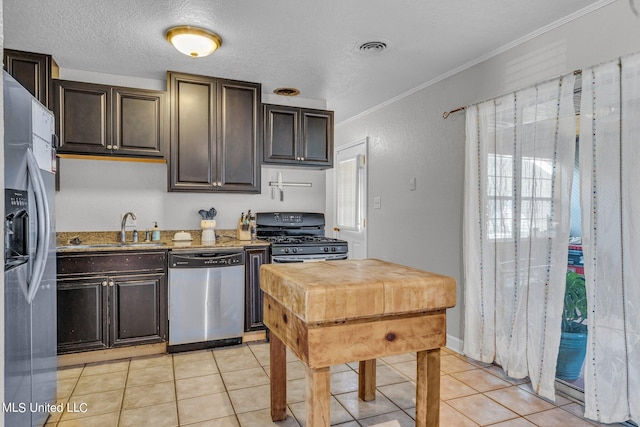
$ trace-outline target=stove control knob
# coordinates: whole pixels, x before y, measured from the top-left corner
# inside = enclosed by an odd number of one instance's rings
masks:
[[[296,248],[294,248],[292,249],[293,253],[297,253],[298,251],[298,249]]]
[[[289,248],[285,248],[284,251],[285,253],[289,253]]]
[[[323,248],[324,252],[328,252],[329,250],[329,248],[327,247],[325,247]]]
[[[332,247],[331,250],[333,252],[337,251],[336,250],[336,247]]]

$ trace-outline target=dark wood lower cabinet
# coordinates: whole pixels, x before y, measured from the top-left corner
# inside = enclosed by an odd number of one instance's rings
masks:
[[[107,289],[103,287],[101,278],[89,278],[74,280],[57,280],[57,319],[58,341],[58,353],[64,353],[78,351],[103,349],[109,347],[108,334],[108,321],[106,309]]]
[[[166,252],[136,253],[117,253],[63,254],[58,256],[57,304],[58,312],[58,354],[162,342],[167,340],[167,293]]]
[[[114,283],[112,290],[109,318],[110,318],[112,343],[112,347],[158,342],[164,341],[166,337],[167,312],[166,297],[162,287],[166,287],[164,274],[117,277],[113,279]]]
[[[270,262],[269,257],[269,246],[263,246],[261,247],[249,247],[245,249],[245,311],[245,331],[249,331],[264,330],[263,317],[263,292],[260,288],[260,266]]]

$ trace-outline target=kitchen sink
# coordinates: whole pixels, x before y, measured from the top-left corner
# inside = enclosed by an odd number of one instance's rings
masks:
[[[112,248],[115,249],[132,247],[130,248],[141,247],[141,248],[148,247],[161,247],[165,246],[165,243],[157,242],[143,242],[141,243],[116,243],[94,244],[87,244],[71,245],[59,246],[58,249],[97,249],[95,248],[108,249]]]

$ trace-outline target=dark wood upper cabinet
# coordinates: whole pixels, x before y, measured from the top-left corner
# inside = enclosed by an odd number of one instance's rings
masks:
[[[54,84],[54,112],[56,119],[56,132],[59,136],[59,144],[58,153],[71,153],[100,154],[111,153],[111,115],[109,111],[111,103],[111,87],[71,81],[57,80]]]
[[[261,122],[260,117],[261,84],[244,82],[180,73],[168,72],[168,89],[170,100],[170,116],[169,191],[206,192],[221,191],[255,193],[260,193],[260,172]]]
[[[59,73],[58,66],[50,55],[5,49],[3,53],[3,57],[4,69],[11,75],[45,106],[51,107],[52,79],[57,78]]]
[[[169,160],[170,186],[171,191],[187,190],[192,191],[196,190],[209,191],[216,182],[215,169],[217,165],[217,156],[215,132],[216,102],[216,86],[214,81],[193,76],[172,73],[169,78],[170,108],[171,126]]]
[[[217,124],[218,142],[218,174],[221,189],[242,192],[260,192],[260,154],[261,140],[260,136],[261,122],[260,118],[261,90],[260,84],[218,79],[217,83],[218,99],[218,120]]]
[[[324,169],[333,167],[333,111],[308,109],[286,106],[264,104],[264,156],[263,163],[268,164],[293,165]]]
[[[127,154],[144,156],[161,157],[165,153],[166,131],[168,113],[166,103],[166,92],[129,88],[115,87],[112,90],[113,114],[113,150],[118,150]]]
[[[53,108],[56,118],[56,128],[60,141],[59,154],[78,154],[108,156],[141,157],[163,157],[164,153],[167,112],[166,103],[166,93],[159,91],[118,87],[62,80],[54,80],[54,101]]]
[[[302,148],[301,153],[303,162],[310,165],[318,165],[326,167],[332,167],[333,163],[333,111],[328,111],[306,110],[302,108],[300,118],[302,123],[301,128],[301,144]]]

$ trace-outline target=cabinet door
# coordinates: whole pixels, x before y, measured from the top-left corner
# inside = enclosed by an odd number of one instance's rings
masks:
[[[299,135],[299,108],[264,104],[264,139],[265,137],[264,160],[265,163],[278,163],[282,164],[293,163],[299,163],[297,151]]]
[[[167,289],[166,276],[162,274],[144,274],[127,276],[109,277],[110,302],[109,312],[112,347],[117,347],[138,344],[144,344],[166,341],[167,319]]]
[[[265,329],[263,322],[263,292],[260,288],[260,267],[262,264],[269,263],[269,247],[249,248],[245,250],[245,317],[245,331],[252,331]]]
[[[70,81],[56,80],[54,84],[54,113],[56,117],[56,132],[59,136],[60,144],[58,153],[111,154],[111,125],[109,109],[111,102],[111,87]]]
[[[314,165],[328,167],[333,167],[333,111],[311,110],[301,110],[302,131],[300,156],[306,165]]]
[[[113,142],[112,149],[114,154],[150,157],[163,157],[165,141],[166,109],[164,92],[125,88],[113,88]]]
[[[107,318],[107,294],[106,278],[102,277],[61,280],[57,280],[57,330],[58,350],[59,354],[71,352],[102,349],[107,348],[109,344]]]
[[[218,139],[218,159],[217,164],[218,190],[238,192],[260,192],[260,176],[261,118],[260,110],[261,84],[222,80],[218,80],[217,84],[218,102],[218,119],[217,123]]]
[[[41,54],[19,51],[5,49],[3,53],[4,65],[5,70],[11,75],[35,97],[46,106],[50,106],[50,94],[52,81],[51,79],[58,76],[58,69],[57,65],[50,55]]]
[[[168,83],[170,98],[170,117],[171,129],[170,133],[169,180],[169,191],[214,191],[218,183],[215,171],[217,162],[215,121],[216,113],[216,81],[212,78],[174,73],[169,73]]]

